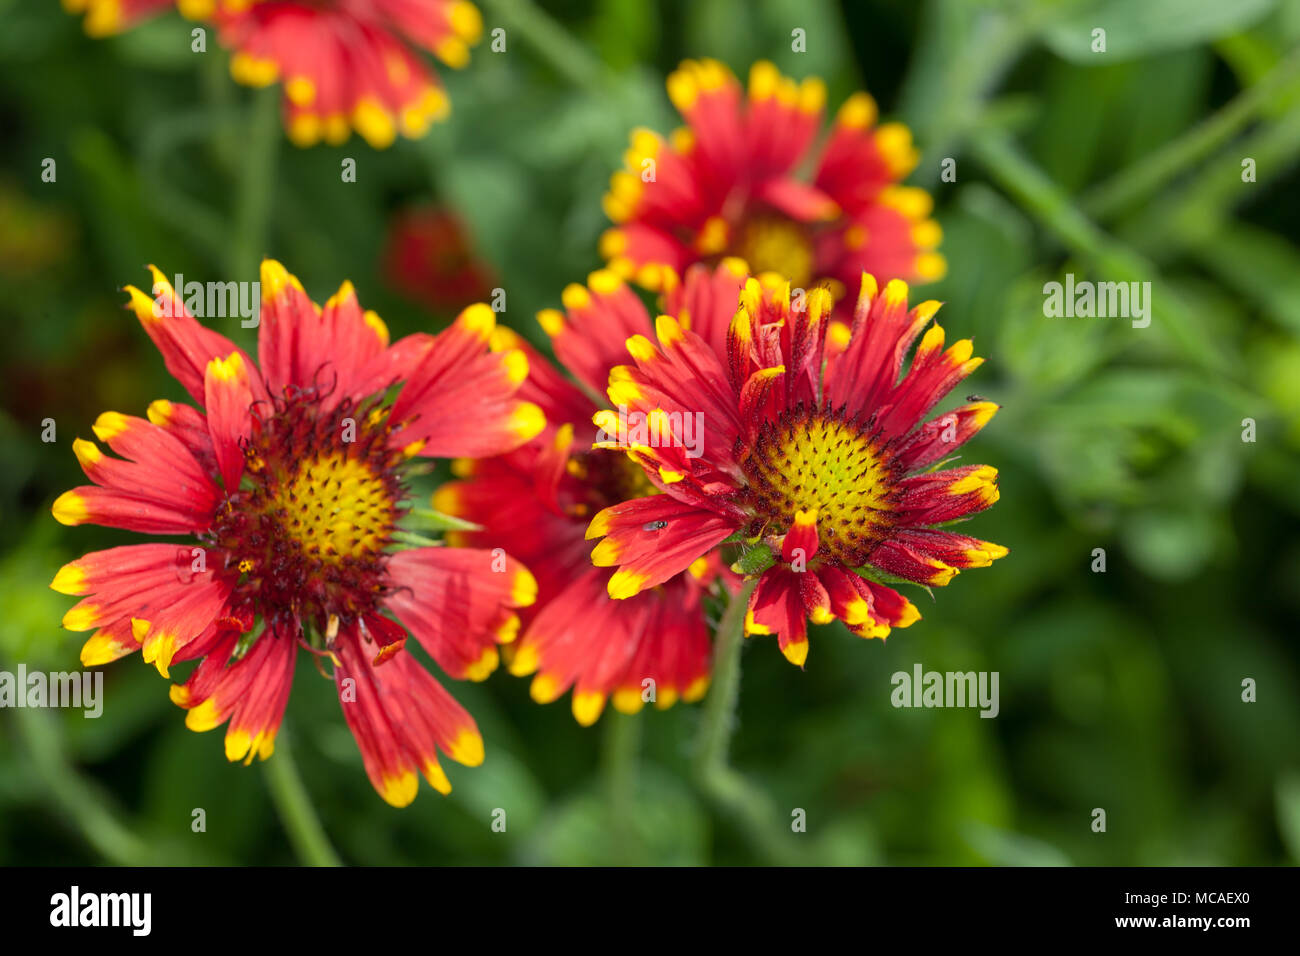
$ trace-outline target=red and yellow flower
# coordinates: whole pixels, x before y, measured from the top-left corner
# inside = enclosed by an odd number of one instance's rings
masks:
[[[487,305],[470,306],[444,333],[412,335],[392,344],[382,320],[362,308],[349,282],[320,309],[278,262],[262,263],[258,364],[225,337],[197,323],[162,274],[153,269],[155,298],[129,286],[130,304],[174,376],[199,406],[160,400],[150,405],[147,419],[106,411],[92,429],[118,458],[79,438],[73,448],[91,484],[66,492],[53,503],[53,516],[67,526],[91,523],[154,535],[188,536],[192,542],[126,545],[88,554],[62,567],[51,587],[82,598],[62,621],[69,630],[94,631],[81,652],[84,666],[99,666],[138,650],[165,678],[176,662],[199,660],[186,682],[172,686],[171,699],[187,710],[186,725],[202,732],[229,721],[224,746],[230,760],[270,757],[289,693],[299,648],[332,665],[343,708],[375,788],[391,805],[406,805],[415,797],[420,773],[442,793],[450,788],[437,753],[471,766],[482,762],[483,744],[472,717],[404,650],[408,630],[451,678],[482,679],[498,662],[497,646],[519,628],[515,609],[532,603],[537,584],[514,559],[477,550],[430,547],[394,551],[407,506],[404,477],[414,456],[475,456],[502,453],[534,437],[543,425],[540,409],[516,395],[528,369],[522,352],[487,348],[496,323]]]
[[[174,0],[62,0],[64,9],[73,14],[84,15],[83,26],[86,33],[93,37],[105,37],[121,32],[148,18],[175,6]]]
[[[759,578],[749,600],[746,634],[776,634],[785,657],[802,666],[807,654],[807,620],[822,624],[838,618],[860,637],[881,637],[920,618],[914,605],[881,580],[945,586],[960,569],[987,566],[1007,548],[941,527],[984,510],[998,500],[997,471],[986,465],[943,466],[943,462],[987,423],[998,406],[978,399],[927,421],[929,411],[980,363],[967,339],[945,347],[944,328],[931,322],[940,304],[930,300],[908,309],[908,285],[895,279],[882,289],[865,273],[850,326],[831,326],[831,295],[822,287],[791,298],[790,283],[773,273],[747,278],[741,263],[726,263],[715,272],[711,297],[669,297],[669,313],[655,320],[655,338],[636,334],[626,341],[633,362],[611,370],[607,393],[612,404],[644,414],[661,440],[624,449],[662,493],[613,505],[594,516],[586,535],[603,539],[591,554],[594,564],[618,568],[608,583],[609,595],[624,599],[660,585],[726,543],[741,550],[737,568]],[[683,455],[677,424],[698,411],[705,425],[702,455]],[[904,358],[919,335],[921,341],[903,374]],[[729,323],[722,316],[738,295],[739,306]]]
[[[413,138],[424,135],[431,123],[446,116],[450,105],[439,79],[415,51],[427,50],[453,69],[468,64],[470,46],[479,41],[483,23],[478,9],[466,0],[178,0],[183,14],[216,23],[222,44],[234,51],[230,70],[237,81],[257,88],[282,81],[286,129],[296,145],[309,146],[323,140],[334,145],[345,141],[353,128],[374,148],[391,145],[398,133]]]
[[[744,259],[756,273],[772,271],[787,277],[797,289],[826,283],[838,301],[864,271],[885,278],[930,282],[945,272],[944,258],[935,251],[941,237],[940,227],[929,216],[933,202],[924,190],[899,185],[919,161],[908,127],[898,123],[877,124],[877,106],[866,92],[854,93],[840,108],[822,147],[810,164],[814,142],[821,130],[826,93],[823,81],[812,77],[797,84],[766,61],[752,66],[746,92],[727,67],[713,60],[685,61],[667,80],[669,98],[687,122],[666,139],[648,128],[633,131],[623,170],[615,173],[603,204],[616,225],[602,236],[601,251],[612,270],[654,290],[661,287],[666,269],[681,275],[692,262],[715,263],[727,255]],[[801,178],[800,168],[812,164],[811,180]]]
[[[520,393],[544,408],[549,425],[532,443],[501,457],[453,464],[461,479],[443,486],[433,498],[436,509],[476,522],[483,530],[452,535],[457,542],[483,547],[506,546],[537,573],[539,601],[526,612],[522,636],[513,646],[507,668],[516,675],[534,674],[530,694],[540,703],[550,703],[572,688],[572,712],[581,724],[593,724],[609,701],[620,712],[637,712],[649,698],[662,709],[681,699],[692,702],[706,693],[710,670],[710,647],[702,599],[733,578],[715,557],[703,557],[682,567],[687,573],[662,579],[627,601],[612,601],[607,592],[611,571],[591,566],[591,543],[583,536],[591,516],[611,505],[657,492],[640,469],[619,451],[592,447],[600,436],[592,421],[600,406],[594,400],[608,380],[611,367],[625,358],[624,341],[651,333],[652,320],[638,296],[615,274],[603,269],[590,275],[587,286],[572,284],[562,292],[563,310],[545,309],[537,318],[551,338],[558,361],[573,377],[573,382],[507,330],[498,329],[499,345],[528,350],[530,375]]]

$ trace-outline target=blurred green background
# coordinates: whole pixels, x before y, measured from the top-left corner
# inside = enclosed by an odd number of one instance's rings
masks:
[[[229,81],[225,52],[190,53],[188,24],[173,13],[106,42],[88,39],[56,3],[0,0],[0,313],[3,317],[0,507],[0,669],[74,670],[83,636],[58,627],[70,600],[46,588],[56,568],[84,551],[139,540],[124,532],[56,525],[49,502],[82,479],[69,445],[107,408],[140,415],[150,399],[183,397],[116,290],[147,281],[146,262],[202,280],[250,279],[263,252],[283,260],[320,302],[348,277],[398,336],[448,321],[398,292],[384,274],[385,229],[396,211],[424,202],[454,210],[509,297],[505,321],[534,338],[533,314],[596,266],[602,194],[633,126],[675,126],[662,81],[682,56],[716,56],[744,75],[755,58],[828,81],[831,107],[860,87],[913,128],[924,159],[911,181],[935,190],[950,275],[924,292],[946,301],[941,320],[990,359],[965,386],[1005,406],[967,454],[1001,468],[1002,501],[969,530],[1010,547],[1011,557],[918,601],[926,620],[881,644],[818,628],[805,673],[789,666],[769,639],[747,642],[734,763],[768,799],[768,824],[714,810],[688,773],[700,708],[683,705],[579,729],[564,702],[539,708],[522,681],[500,672],[484,685],[445,682],[477,718],[489,748],[483,768],[447,767],[455,790],[394,811],[372,792],[329,685],[303,660],[284,731],[325,829],[344,861],[361,864],[502,863],[1276,864],[1300,861],[1300,534],[1300,0],[984,0],[791,0],[482,2],[486,28],[506,27],[507,52],[478,47],[468,70],[448,76],[453,115],[425,138],[376,153],[360,142],[298,151],[279,134],[275,90],[255,95]],[[293,863],[262,769],[226,764],[218,735],[189,733],[158,674],[135,655],[105,668],[105,715],[88,721],[76,711],[0,710],[0,859],[1,863]],[[889,675],[919,662],[928,670],[998,670],[1002,714],[891,708]],[[1062,276],[1153,283],[1154,319],[1146,330],[1122,320],[1045,318],[1042,285]],[[602,757],[627,735],[640,736],[640,763],[612,766]],[[340,182],[342,158],[357,159],[357,182]],[[794,808],[807,811],[807,833],[789,833]],[[807,31],[807,53],[791,52],[791,29]],[[1095,26],[1107,30],[1107,53],[1090,51]],[[1257,681],[1258,702],[1241,702],[1242,679]],[[40,442],[44,418],[57,421],[57,443]],[[956,182],[939,181],[943,158],[956,159]],[[1107,550],[1106,573],[1091,572],[1093,548]],[[1093,808],[1106,809],[1107,832],[1091,832]],[[207,832],[191,832],[191,811],[205,808]],[[490,829],[493,808],[507,810],[506,833]],[[56,183],[39,178],[46,156],[57,162]],[[1257,442],[1242,442],[1243,418],[1257,422]],[[1256,160],[1257,182],[1241,181],[1245,157]]]

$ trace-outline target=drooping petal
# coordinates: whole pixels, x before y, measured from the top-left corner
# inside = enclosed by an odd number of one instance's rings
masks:
[[[763,634],[777,634],[780,651],[793,664],[802,668],[808,654],[807,628],[807,612],[801,589],[801,581],[806,576],[778,565],[764,572],[750,597],[744,632],[748,635]]]
[[[940,529],[918,529],[897,530],[894,538],[916,552],[937,560],[949,566],[960,570],[969,568],[986,567],[995,560],[1006,556],[1009,552],[1006,547],[980,539]]]
[[[853,633],[866,638],[886,638],[893,627],[906,627],[918,620],[920,615],[915,606],[891,588],[865,579],[855,572],[829,566],[820,569],[817,574],[829,597],[831,612],[846,624]]]
[[[449,676],[458,679],[483,680],[499,665],[497,644],[513,641],[521,624],[514,609],[530,606],[537,597],[537,582],[521,563],[502,553],[479,549],[430,547],[401,551],[390,558],[388,569],[394,590],[385,603]]]
[[[172,657],[223,612],[234,583],[229,576],[208,565],[204,549],[162,544],[149,544],[120,547],[91,553],[62,567],[50,587],[62,593],[80,595],[84,598],[64,615],[63,626],[70,630],[87,630],[110,626],[108,633],[94,636],[83,653],[93,657],[130,652],[131,644],[144,647],[146,661],[153,663],[165,677]]]
[[[251,763],[254,757],[265,761],[273,753],[275,740],[291,690],[297,643],[287,637],[264,633],[241,658],[235,656],[238,640],[237,632],[227,631],[184,683],[172,685],[171,700],[186,711],[186,726],[197,732],[204,732],[229,721],[224,743],[227,760]]]
[[[154,665],[163,677],[169,676],[169,668],[174,657],[188,644],[200,637],[213,622],[224,613],[235,582],[227,575],[208,572],[195,575],[187,585],[171,589],[165,600],[135,600],[131,614],[132,634],[141,645],[143,660]]]
[[[874,581],[861,581],[870,595],[872,621],[849,629],[863,637],[886,637],[891,628],[907,628],[920,618],[920,613],[914,605],[894,589]]]
[[[375,789],[385,801],[399,808],[410,804],[417,794],[419,773],[441,794],[452,788],[437,758],[439,751],[467,766],[478,766],[484,757],[483,741],[472,718],[409,653],[398,653],[376,665],[374,650],[364,648],[358,635],[346,634],[335,647],[340,662],[334,674],[344,715],[359,747],[367,773]]]

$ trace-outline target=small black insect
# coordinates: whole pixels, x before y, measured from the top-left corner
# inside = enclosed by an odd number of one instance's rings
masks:
[[[657,531],[667,526],[668,522],[665,520],[657,520],[655,521],[649,522],[642,526],[644,531]]]
[[[976,401],[988,401],[988,399],[983,396],[976,394],[969,394],[966,398],[967,401],[975,402]]]

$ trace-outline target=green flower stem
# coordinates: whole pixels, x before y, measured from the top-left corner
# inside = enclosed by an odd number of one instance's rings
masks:
[[[757,583],[756,577],[745,583],[740,592],[733,597],[725,611],[716,631],[710,692],[705,702],[699,749],[696,756],[698,771],[704,775],[726,767],[731,735],[734,729],[740,684],[740,658],[743,641],[743,626],[749,599]]]
[[[280,114],[280,91],[277,86],[255,91],[251,109],[236,202],[235,216],[227,272],[231,279],[256,274],[267,240],[279,143],[282,136]]]
[[[798,846],[771,801],[742,775],[728,765],[730,740],[735,726],[740,684],[740,655],[744,639],[743,626],[750,596],[758,582],[756,578],[745,583],[740,592],[731,599],[716,631],[711,687],[704,709],[695,767],[698,785],[725,815],[736,820],[752,839],[762,855],[774,863],[782,865],[807,864],[810,855]]]
[[[1103,183],[1085,197],[1083,203],[1085,211],[1094,218],[1104,221],[1125,210],[1132,208],[1154,193],[1164,184],[1223,145],[1256,116],[1284,98],[1294,94],[1296,81],[1300,78],[1300,49],[1281,60],[1269,73],[1203,122]]]
[[[604,64],[595,57],[562,26],[529,0],[483,0],[482,5],[490,15],[490,21],[486,26],[489,32],[494,26],[503,26],[507,31],[507,43],[513,34],[517,34],[559,74],[570,83],[599,97],[607,95]]]
[[[209,55],[202,57],[203,65],[199,73],[199,83],[203,99],[211,112],[219,114],[231,113],[238,110],[238,91],[229,73],[229,59],[222,56]],[[210,147],[223,169],[235,169],[242,154],[241,125],[237,123],[222,123],[219,129],[213,130],[209,141]]]
[[[642,732],[641,716],[610,712],[603,717],[602,760],[611,822],[612,842],[616,862],[620,864],[635,864],[639,858],[639,848],[634,823],[639,755]]]
[[[270,795],[297,855],[303,864],[314,866],[341,866],[341,861],[329,841],[300,776],[289,745],[286,729],[282,726],[276,738],[275,752],[263,765]]]

